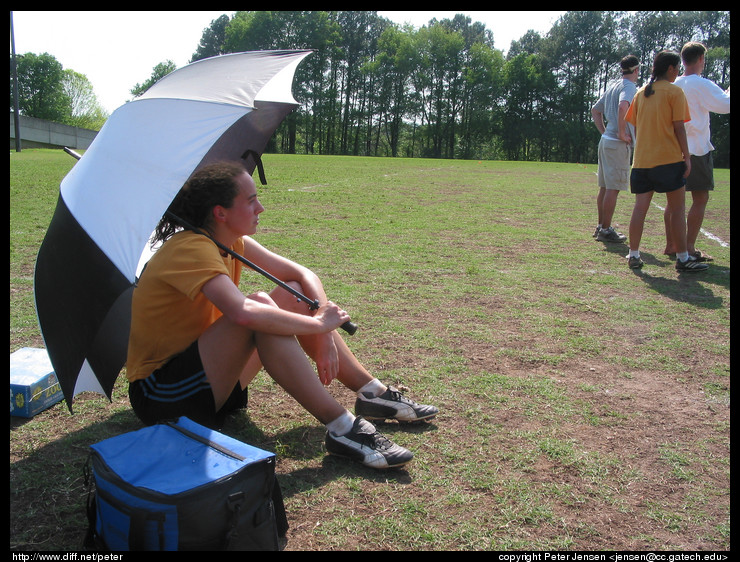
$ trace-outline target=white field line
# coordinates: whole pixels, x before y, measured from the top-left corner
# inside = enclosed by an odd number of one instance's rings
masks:
[[[710,239],[715,241],[724,247],[728,247],[731,245],[725,242],[715,235],[707,231],[701,227],[700,231],[704,236]],[[662,211],[665,211],[665,208],[659,205],[653,201],[652,204]]]

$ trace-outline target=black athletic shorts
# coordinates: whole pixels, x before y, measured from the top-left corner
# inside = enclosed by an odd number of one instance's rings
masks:
[[[242,390],[238,382],[229,398],[220,410],[216,411],[213,394],[203,368],[196,341],[183,352],[173,358],[146,378],[132,382],[129,386],[129,398],[134,411],[141,421],[148,425],[185,416],[198,423],[217,430],[222,427],[228,414],[247,407],[248,393],[247,389]]]
[[[714,189],[713,162],[712,152],[711,151],[706,154],[701,156],[691,155],[691,171],[686,182],[686,191],[709,191]]]
[[[652,191],[663,193],[674,191],[686,185],[686,180],[683,175],[685,171],[685,164],[682,160],[681,162],[657,166],[653,168],[633,168],[631,172],[630,181],[631,193],[636,194],[646,193]]]

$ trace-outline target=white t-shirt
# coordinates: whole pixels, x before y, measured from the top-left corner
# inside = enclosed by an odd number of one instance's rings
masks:
[[[689,150],[692,155],[702,156],[715,149],[710,140],[710,124],[709,113],[726,114],[730,112],[730,96],[729,91],[724,91],[718,86],[709,80],[697,74],[679,76],[674,83],[683,89],[689,105],[690,119],[685,125]]]

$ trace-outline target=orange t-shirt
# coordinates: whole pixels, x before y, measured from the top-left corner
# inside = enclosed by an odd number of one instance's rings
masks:
[[[654,94],[646,98],[644,94],[645,87],[641,88],[634,98],[624,119],[636,127],[636,142],[634,150],[633,168],[649,168],[683,161],[684,157],[673,127],[675,121],[690,121],[690,113],[686,98],[681,88],[665,80],[660,80],[653,83]]]
[[[217,275],[226,274],[238,286],[241,273],[241,263],[230,256],[223,257],[214,242],[205,236],[189,231],[181,231],[169,238],[149,261],[133,292],[131,329],[128,348],[127,377],[130,382],[145,378],[175,355],[185,350],[222,314],[201,291],[204,284]],[[244,242],[240,237],[231,249],[240,254],[244,252]]]

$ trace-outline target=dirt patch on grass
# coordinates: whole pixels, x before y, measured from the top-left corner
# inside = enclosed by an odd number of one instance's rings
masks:
[[[576,550],[720,550],[729,549],[729,399],[706,394],[704,380],[684,372],[679,379],[646,367],[620,374],[614,365],[594,357],[586,361],[571,359],[552,364],[493,352],[487,345],[459,341],[454,344],[466,359],[467,377],[497,373],[512,384],[489,387],[485,397],[464,392],[464,381],[450,381],[450,395],[441,401],[442,415],[409,438],[396,426],[380,426],[394,437],[406,437],[417,450],[417,463],[425,463],[423,471],[413,467],[390,474],[372,474],[324,456],[307,466],[303,459],[283,458],[279,464],[280,479],[287,485],[291,528],[287,550],[395,548],[383,538],[369,544],[365,540],[375,534],[362,526],[359,536],[354,523],[346,525],[340,537],[332,520],[335,513],[369,521],[395,509],[387,495],[389,481],[402,489],[404,504],[433,505],[434,514],[426,513],[422,526],[432,535],[446,527],[483,525],[480,540],[467,545],[473,549],[520,548],[522,544]],[[448,537],[419,542],[411,548],[459,549],[464,546]],[[440,505],[433,494],[448,495],[452,489],[471,499],[461,504]],[[336,485],[335,474],[363,479],[355,491]],[[471,459],[470,437],[481,431],[485,434],[477,459]],[[412,359],[399,348],[394,360],[385,366],[391,371]],[[480,479],[464,477],[470,462],[481,462]],[[549,401],[536,394],[536,387],[543,382],[557,397]],[[314,445],[323,438],[322,432],[309,430],[301,438]],[[528,500],[541,503],[544,515],[534,515],[534,505],[524,509],[521,503]],[[705,352],[694,359],[699,364],[716,359]],[[351,398],[336,390],[337,397],[351,407]],[[323,479],[326,468],[335,476]],[[513,484],[525,491],[511,493]],[[482,430],[479,423],[496,429]],[[462,455],[457,460],[449,449]]]

